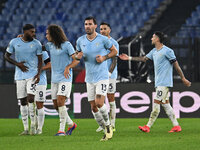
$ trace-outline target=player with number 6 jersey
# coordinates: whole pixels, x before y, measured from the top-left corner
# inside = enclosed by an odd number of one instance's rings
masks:
[[[116,131],[115,127],[116,111],[116,107],[115,98],[114,96],[116,91],[116,87],[117,71],[117,59],[118,53],[116,56],[111,58],[107,60],[107,65],[109,73],[109,85],[107,93],[107,97],[110,105],[110,111],[109,115],[112,129],[114,133]],[[107,36],[116,48],[119,54],[119,45],[116,40],[115,40],[110,36],[111,28],[110,24],[106,23],[107,22],[102,22],[100,25],[100,33],[105,36]],[[103,129],[100,125],[96,131],[97,132],[99,132],[103,130]],[[110,53],[110,50],[107,50],[108,53]]]

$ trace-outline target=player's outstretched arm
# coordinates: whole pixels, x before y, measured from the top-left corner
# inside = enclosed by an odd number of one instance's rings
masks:
[[[122,60],[130,60],[131,58],[131,57],[126,54],[123,53],[119,55],[119,58]],[[130,59],[128,58],[130,57]]]
[[[178,63],[178,61],[175,61],[173,64],[173,65],[175,68],[177,72],[181,78],[182,81],[184,85],[188,87],[191,86],[191,82],[186,79],[183,73],[181,68],[180,67]]]
[[[125,60],[136,61],[140,61],[145,62],[149,59],[145,56],[143,57],[136,57],[128,56],[127,54],[121,53],[123,54],[119,55],[119,57],[121,60]]]

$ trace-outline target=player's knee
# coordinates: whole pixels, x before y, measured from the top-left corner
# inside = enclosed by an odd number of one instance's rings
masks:
[[[91,109],[93,112],[97,112],[98,110],[98,109],[96,105],[92,105],[91,108]]]
[[[57,107],[60,107],[65,106],[65,103],[62,101],[58,101],[57,103]]]
[[[38,109],[42,109],[43,107],[43,102],[36,102],[37,108]]]
[[[29,94],[27,98],[27,99],[29,103],[33,103],[34,101],[34,95]]]
[[[54,109],[58,110],[57,99],[53,99],[53,105]]]
[[[23,98],[21,99],[20,100],[22,106],[28,105],[27,104],[27,98]]]
[[[109,102],[111,102],[115,101],[114,96],[114,94],[109,94],[108,92],[107,97]]]

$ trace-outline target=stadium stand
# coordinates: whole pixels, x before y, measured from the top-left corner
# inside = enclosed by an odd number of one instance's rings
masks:
[[[143,55],[151,49],[150,40],[152,34],[156,29],[168,33],[170,44],[179,45],[180,48],[176,49],[175,50],[182,60],[188,55],[188,49],[190,49],[194,43],[190,38],[195,38],[200,37],[200,27],[198,27],[200,23],[200,4],[199,0],[187,1],[189,0],[111,0],[42,0],[44,1],[36,0],[1,0],[0,5],[0,44],[1,52],[0,57],[2,57],[6,47],[11,39],[15,37],[22,32],[21,29],[24,24],[30,23],[36,25],[37,37],[42,43],[46,43],[45,33],[46,27],[50,24],[57,24],[63,27],[70,42],[75,46],[75,43],[78,37],[84,34],[84,26],[83,22],[84,18],[91,15],[96,17],[98,24],[102,21],[109,22],[112,28],[112,37],[119,41],[120,47],[120,53],[128,53],[133,56]],[[134,63],[129,64],[125,62],[118,61],[119,78],[125,77],[130,79],[127,81],[136,82],[146,81],[147,73],[148,68],[142,63],[138,64]],[[1,70],[6,71],[13,70],[14,67],[2,61],[0,65]],[[141,79],[137,77],[141,75]],[[184,45],[181,48],[180,45]],[[186,64],[186,69],[188,68]]]
[[[183,23],[180,29],[176,34],[177,37],[192,37],[190,38],[200,37],[200,26],[199,28],[200,24],[200,5],[196,6],[196,9],[192,12],[190,17],[187,18],[184,24]]]
[[[154,9],[158,7],[160,2],[164,0],[152,0],[151,2],[147,0],[127,0],[123,1],[117,0],[116,1],[110,0],[107,1],[103,0],[87,0],[83,1],[79,0],[74,1],[68,0],[46,0],[42,1],[36,0],[19,0],[11,1],[13,0],[8,0],[5,4],[0,15],[1,22],[0,34],[6,36],[3,36],[4,43],[0,43],[0,46],[3,47],[8,44],[8,42],[11,38],[16,36],[17,34],[21,33],[20,29],[23,24],[30,23],[36,25],[38,33],[45,33],[46,25],[53,23],[58,24],[64,27],[65,31],[68,36],[70,41],[74,44],[78,36],[84,34],[83,25],[83,19],[87,16],[91,15],[96,17],[98,22],[105,21],[110,23],[114,32],[113,36],[116,40],[122,36],[124,37],[136,35],[138,31],[144,24],[154,12]],[[43,34],[39,34],[38,38],[43,42],[45,41],[45,37]],[[117,26],[120,24],[120,27]]]

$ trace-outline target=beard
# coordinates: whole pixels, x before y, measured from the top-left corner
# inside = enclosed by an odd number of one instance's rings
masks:
[[[91,29],[86,29],[85,32],[86,30],[86,34],[90,35],[94,33]]]
[[[27,38],[27,41],[32,41],[33,39],[33,37],[29,36],[25,37]]]

